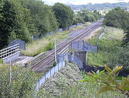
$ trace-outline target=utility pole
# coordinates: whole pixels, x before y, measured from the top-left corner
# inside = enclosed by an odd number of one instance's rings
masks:
[[[88,52],[86,52],[86,65],[88,65]]]
[[[55,40],[55,63],[57,63],[57,55],[56,50],[57,52],[56,42],[56,38]]]

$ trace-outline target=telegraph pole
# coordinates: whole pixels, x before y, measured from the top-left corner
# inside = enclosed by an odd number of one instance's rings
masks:
[[[55,40],[55,63],[57,63],[57,55],[56,50],[57,52],[56,42],[56,38]]]

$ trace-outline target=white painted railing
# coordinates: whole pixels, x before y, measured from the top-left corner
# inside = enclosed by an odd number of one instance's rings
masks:
[[[20,54],[20,51],[19,44],[14,44],[16,45],[13,45],[9,47],[5,48],[1,50],[0,51],[0,58],[3,59],[4,63],[9,63],[9,62],[14,60],[18,58]]]

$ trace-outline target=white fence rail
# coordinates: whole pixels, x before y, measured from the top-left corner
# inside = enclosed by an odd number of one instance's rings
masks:
[[[63,61],[59,63],[48,72],[36,83],[36,86],[35,91],[38,92],[39,90],[46,81],[47,80],[52,77],[53,77],[55,73],[56,73],[66,65],[65,61]]]
[[[9,47],[5,48],[1,50],[0,51],[0,58],[3,59],[4,64],[5,63],[9,63],[11,61],[15,60],[19,57],[20,53],[20,51],[19,44],[14,44],[16,45],[13,45]]]

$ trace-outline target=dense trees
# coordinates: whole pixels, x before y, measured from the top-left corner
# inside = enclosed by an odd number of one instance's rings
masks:
[[[104,24],[108,25],[106,26],[111,26],[121,28],[125,30],[127,29],[128,25],[129,17],[129,13],[125,10],[118,7],[119,8],[116,8],[110,11],[109,12],[105,17]]]
[[[120,51],[116,56],[114,60],[116,62],[119,64],[125,65],[123,66],[127,69],[128,68],[129,70],[129,62],[128,60],[129,56],[129,51],[128,53],[129,47],[129,22],[128,24],[129,20],[129,12],[128,12],[125,10],[120,8],[116,8],[110,11],[109,12],[105,17],[104,22],[105,25],[110,26],[116,27],[120,28],[124,30],[125,36],[123,40],[122,47],[120,47]]]
[[[6,40],[10,37],[9,36],[13,29],[15,25],[16,17],[15,9],[14,8],[10,2],[6,0],[4,3],[3,0],[0,1],[1,2],[0,9],[0,48],[5,46],[8,42],[8,40]]]
[[[58,27],[58,24],[55,16],[53,11],[52,10],[49,6],[44,4],[42,1],[38,0],[39,1],[35,0],[1,0],[0,3],[0,28],[0,48],[2,48],[7,45],[9,41],[16,39],[21,39],[27,42],[32,40],[32,35],[37,34],[42,35],[46,33],[51,31],[55,31]]]
[[[102,16],[99,14],[100,13],[96,11],[96,10],[92,12],[89,11],[85,9],[83,10],[82,10],[76,13],[74,17],[74,24],[88,22],[92,22],[97,20]]]
[[[45,34],[47,32],[53,31],[57,29],[58,27],[57,21],[54,14],[52,10],[49,6],[44,4],[42,1],[38,0],[39,1],[33,0],[22,0],[23,6],[29,9],[31,14],[32,20],[33,23],[35,28],[35,32],[41,34]]]
[[[129,23],[128,25],[129,19],[129,12],[128,12],[125,10],[118,7],[119,8],[116,8],[110,11],[109,12],[105,17],[104,22],[105,25],[110,26],[121,28],[124,30],[125,34],[124,44],[128,43],[129,41]]]
[[[28,42],[32,40],[32,36],[36,36],[34,35],[41,37],[41,36],[46,34],[47,32],[56,31],[59,27],[65,29],[69,28],[70,25],[79,23],[83,23],[89,21],[94,21],[98,19],[100,15],[99,14],[97,11],[91,12],[84,10],[75,14],[71,8],[63,4],[59,3],[57,3],[53,6],[49,6],[45,4],[44,3],[42,0],[0,0],[0,49],[8,45],[9,42],[16,39],[20,39],[25,41]]]
[[[73,14],[74,14],[71,8],[60,3],[57,3],[52,7],[55,14],[58,22],[59,24],[60,29],[61,28],[65,28],[64,29],[70,26],[71,24],[72,26],[73,20]]]

